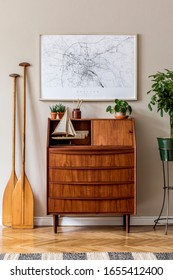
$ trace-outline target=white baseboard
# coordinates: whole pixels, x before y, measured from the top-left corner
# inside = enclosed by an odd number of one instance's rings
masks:
[[[122,217],[95,217],[96,216],[88,217],[82,217],[76,216],[78,217],[73,216],[75,217],[60,217],[59,225],[64,226],[92,226],[121,225],[123,224],[123,220]],[[154,224],[154,220],[158,218],[157,217],[151,216],[131,216],[130,221],[130,225],[135,225],[133,226],[140,225],[152,225]],[[53,224],[53,220],[52,216],[45,216],[43,217],[35,217],[34,220],[34,225],[37,226],[52,226]],[[2,227],[2,216],[0,219],[0,224]]]
[[[62,226],[92,226],[121,225],[123,224],[123,220],[122,217],[95,217],[91,216],[93,217],[60,217],[59,224]],[[157,217],[149,216],[131,216],[130,221],[130,225],[153,225],[154,221]],[[53,225],[53,221],[52,216],[47,216],[49,217],[35,217],[34,221],[36,226],[49,226]]]

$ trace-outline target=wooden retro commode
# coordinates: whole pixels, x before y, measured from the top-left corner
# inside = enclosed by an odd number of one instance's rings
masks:
[[[136,214],[136,146],[134,122],[134,118],[129,118],[124,120],[108,119],[70,119],[75,131],[87,131],[86,137],[77,139],[72,137],[61,139],[51,136],[58,124],[59,120],[54,120],[48,119],[47,166],[47,214],[52,214],[54,218],[54,232],[57,233],[58,219],[59,215],[78,214],[104,214],[123,215],[124,227],[129,233],[130,221],[130,214]]]

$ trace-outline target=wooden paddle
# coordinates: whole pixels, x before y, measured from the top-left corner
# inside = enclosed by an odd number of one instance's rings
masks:
[[[4,191],[2,209],[2,224],[5,226],[11,226],[12,224],[12,195],[15,187],[16,181],[17,183],[17,178],[15,170],[15,134],[16,114],[16,82],[17,78],[21,75],[15,74],[10,74],[9,76],[13,78],[13,93],[12,112],[12,169],[11,174],[5,189]]]
[[[25,173],[25,140],[26,118],[26,68],[31,65],[30,64],[25,62],[19,64],[19,66],[22,66],[24,70],[22,71],[24,72],[23,77],[24,84],[23,86],[24,90],[23,99],[23,116],[22,137],[22,166],[21,175],[19,179],[18,180],[13,193],[12,214],[12,227],[15,228],[33,228],[34,226],[34,201],[32,189]]]

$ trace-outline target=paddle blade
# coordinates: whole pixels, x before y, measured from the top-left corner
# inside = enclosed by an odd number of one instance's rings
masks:
[[[5,226],[11,226],[12,224],[12,197],[15,186],[17,181],[17,177],[15,173],[16,172],[12,172],[7,184],[5,188],[3,196],[2,211],[2,224]]]
[[[32,189],[28,180],[26,176],[24,176],[24,183],[22,187],[21,176],[19,179],[16,185],[13,193],[12,210],[12,228],[33,228],[34,226],[34,201]]]

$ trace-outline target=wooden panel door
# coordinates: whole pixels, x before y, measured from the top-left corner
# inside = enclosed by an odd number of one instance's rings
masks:
[[[95,145],[104,145],[123,146],[133,146],[133,128],[132,119],[121,120],[111,119],[96,119],[92,121],[92,144]]]

